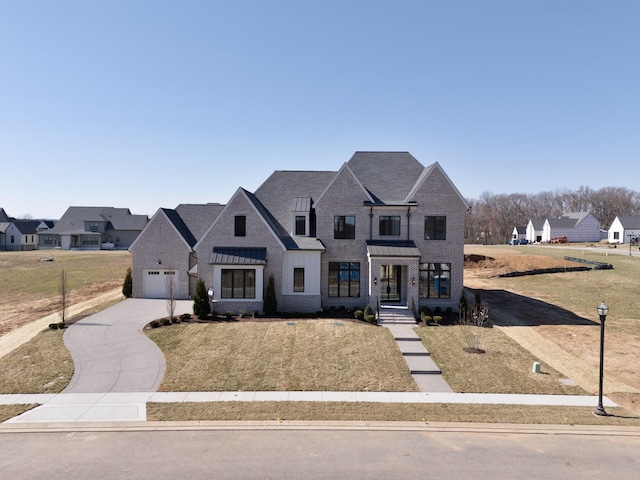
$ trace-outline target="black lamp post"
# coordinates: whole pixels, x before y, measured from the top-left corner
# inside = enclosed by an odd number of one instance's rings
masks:
[[[608,414],[605,410],[603,404],[603,377],[604,355],[604,334],[605,322],[608,311],[607,305],[603,301],[597,308],[600,319],[601,330],[600,331],[600,357],[599,380],[599,397],[597,409],[592,413],[599,416],[608,416]]]

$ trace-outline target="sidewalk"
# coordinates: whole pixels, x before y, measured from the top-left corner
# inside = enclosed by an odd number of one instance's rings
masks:
[[[62,394],[32,394],[0,395],[0,404],[31,404],[36,403],[42,405],[6,421],[5,423],[34,423],[113,422],[146,421],[146,402],[166,403],[171,402],[254,402],[263,401],[348,402],[397,403],[429,403],[539,405],[585,407],[595,407],[597,403],[597,396],[541,395],[451,393],[395,392],[306,392],[272,391],[240,392],[154,392]],[[603,402],[605,407],[618,407],[616,403],[604,397]]]

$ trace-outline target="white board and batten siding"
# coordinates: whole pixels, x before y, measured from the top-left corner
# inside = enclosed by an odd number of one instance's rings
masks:
[[[321,263],[321,251],[308,251],[302,250],[300,251],[286,251],[283,256],[282,269],[282,293],[285,295],[320,295]],[[304,292],[294,292],[294,268],[304,268]]]

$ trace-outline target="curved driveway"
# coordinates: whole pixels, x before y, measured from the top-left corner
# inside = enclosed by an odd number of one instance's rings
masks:
[[[162,380],[165,372],[165,360],[161,351],[142,331],[143,327],[151,321],[167,316],[167,300],[128,299],[122,302],[73,324],[64,332],[64,342],[72,357],[74,364],[74,373],[69,384],[63,393],[151,392],[156,392]],[[175,315],[192,311],[192,300],[176,301]]]

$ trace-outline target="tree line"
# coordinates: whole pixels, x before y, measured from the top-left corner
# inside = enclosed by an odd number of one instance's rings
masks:
[[[582,185],[578,190],[561,189],[554,191],[547,191],[534,194],[495,194],[488,192],[483,193],[479,199],[466,199],[470,206],[465,218],[465,243],[498,244],[508,242],[515,226],[526,226],[531,219],[542,219],[559,217],[568,212],[590,212],[600,223],[603,229],[608,229],[617,216],[640,216],[640,193],[623,187],[606,187],[596,190]]]

